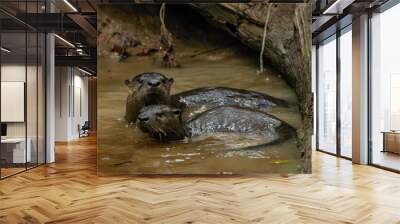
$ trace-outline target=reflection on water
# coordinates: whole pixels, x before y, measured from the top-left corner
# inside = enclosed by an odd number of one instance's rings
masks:
[[[257,75],[255,60],[244,57],[230,50],[223,50],[214,53],[196,57],[179,57],[183,67],[174,69],[166,69],[153,66],[151,57],[132,57],[121,63],[106,57],[99,57],[98,104],[99,127],[98,136],[98,163],[100,175],[155,174],[182,174],[257,173],[297,173],[301,165],[300,154],[296,146],[296,140],[292,139],[280,144],[266,147],[261,150],[239,150],[244,147],[261,144],[266,141],[263,136],[236,134],[220,134],[203,136],[172,142],[158,142],[150,138],[133,125],[129,126],[123,119],[125,111],[125,102],[128,91],[122,82],[137,74],[148,71],[154,71],[162,73],[174,78],[175,82],[172,88],[172,94],[200,87],[211,86],[223,86],[258,91],[287,101],[293,105],[297,104],[295,93],[287,85],[274,71],[268,71],[268,75]],[[271,114],[285,121],[297,129],[301,126],[301,120],[296,105],[289,108],[273,108]],[[187,49],[182,54],[195,52],[195,49]]]

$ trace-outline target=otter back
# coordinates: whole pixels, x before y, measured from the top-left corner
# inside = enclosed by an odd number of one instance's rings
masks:
[[[268,95],[253,91],[237,89],[225,87],[204,87],[180,93],[173,96],[172,102],[175,106],[189,110],[185,112],[189,116],[198,114],[210,109],[221,106],[235,106],[252,109],[260,110],[265,112],[269,111],[273,107],[288,107],[288,103],[284,100],[278,99]]]
[[[188,121],[187,126],[190,131],[192,136],[221,132],[227,133],[231,132],[253,134],[257,134],[265,136],[267,142],[278,142],[283,141],[295,135],[295,129],[277,118],[262,112],[236,107],[224,106],[222,107],[214,108],[199,115],[192,120]]]

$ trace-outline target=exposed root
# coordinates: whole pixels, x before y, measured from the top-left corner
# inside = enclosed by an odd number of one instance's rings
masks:
[[[263,73],[265,70],[264,71],[264,66],[263,62],[265,46],[267,31],[268,24],[271,12],[272,6],[274,4],[267,2],[268,6],[267,11],[267,13],[264,26],[263,37],[261,49],[260,53],[259,58],[260,65],[258,73],[259,74]],[[267,78],[268,80],[268,77]]]
[[[177,67],[177,63],[175,59],[175,53],[172,34],[169,32],[166,26],[165,22],[165,18],[166,4],[162,3],[160,10],[160,20],[161,24],[160,33],[161,31],[160,37],[160,41],[161,47],[160,45],[160,50],[162,61],[163,66],[168,67]]]

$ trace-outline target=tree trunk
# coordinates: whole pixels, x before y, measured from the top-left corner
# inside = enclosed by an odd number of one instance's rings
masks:
[[[269,20],[265,44],[264,55],[271,65],[281,73],[283,78],[294,88],[299,100],[299,106],[303,121],[303,129],[299,131],[299,147],[303,154],[306,166],[304,172],[311,172],[311,138],[313,127],[313,100],[311,88],[311,31],[310,27],[311,21],[311,4],[305,3],[300,4],[274,4]],[[244,44],[257,51],[260,51],[262,43],[265,19],[267,15],[268,4],[258,3],[228,3],[208,4],[192,3],[192,7],[196,8],[209,22],[221,28],[238,39]]]

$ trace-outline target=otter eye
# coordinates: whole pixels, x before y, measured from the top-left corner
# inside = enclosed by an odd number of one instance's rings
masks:
[[[137,82],[140,82],[138,83],[143,84],[144,81],[142,79],[138,79]]]
[[[162,79],[162,83],[164,83],[164,85],[167,81],[167,79]]]
[[[139,121],[145,122],[149,120],[149,117],[139,117],[139,119],[138,117]]]
[[[175,115],[178,115],[182,112],[179,110],[175,110],[171,112]]]
[[[156,113],[157,118],[158,117],[161,117],[165,114],[161,113]]]

